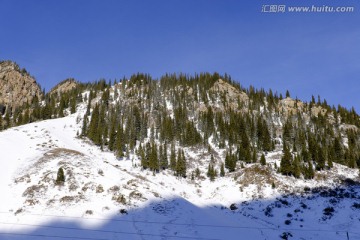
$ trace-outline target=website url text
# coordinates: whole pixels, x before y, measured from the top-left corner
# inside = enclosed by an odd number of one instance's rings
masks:
[[[319,6],[311,5],[313,6],[296,6],[276,5],[262,5],[261,12],[266,13],[284,13],[288,12],[295,13],[350,13],[355,11],[355,8],[351,6],[329,6],[325,5]]]

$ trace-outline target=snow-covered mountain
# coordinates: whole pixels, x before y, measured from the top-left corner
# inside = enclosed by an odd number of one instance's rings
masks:
[[[195,178],[176,177],[170,169],[155,174],[151,171],[142,169],[139,157],[131,152],[127,157],[119,158],[105,147],[103,151],[86,138],[79,138],[87,103],[77,104],[76,112],[62,118],[40,121],[8,129],[0,132],[0,189],[1,193],[0,216],[0,239],[172,239],[360,239],[360,202],[359,173],[357,169],[352,169],[335,163],[333,168],[316,172],[314,179],[307,180],[281,175],[272,166],[276,163],[279,167],[282,150],[277,148],[266,155],[268,165],[264,166],[254,163],[211,181],[205,175],[211,155],[205,150],[188,147],[183,148],[188,159],[198,159],[196,163],[189,165],[189,173],[199,167],[202,175]],[[64,169],[65,180],[63,184],[56,184],[57,172],[60,167]]]

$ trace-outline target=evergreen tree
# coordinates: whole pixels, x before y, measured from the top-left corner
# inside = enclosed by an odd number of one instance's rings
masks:
[[[123,132],[123,128],[121,123],[120,122],[117,126],[116,137],[116,145],[117,155],[118,157],[122,157],[124,156],[125,144],[125,137]]]
[[[57,184],[59,185],[64,183],[65,181],[65,177],[63,168],[60,167],[58,170],[57,174],[56,183]]]
[[[101,143],[101,133],[99,127],[99,107],[100,106],[96,105],[92,113],[90,122],[89,127],[88,136],[96,145],[100,145]]]
[[[236,168],[236,160],[235,155],[232,154],[230,150],[230,153],[226,153],[225,162],[225,166],[229,171],[230,172],[234,172]]]
[[[102,105],[100,109],[98,120],[97,138],[99,139],[98,145],[100,145],[102,150],[102,148],[104,143],[105,140],[106,142],[107,134],[107,125],[105,119],[105,107]],[[94,141],[95,143],[97,142],[95,141]]]
[[[285,175],[292,175],[293,171],[292,170],[292,156],[288,148],[284,142],[283,149],[283,155],[281,159],[280,166],[280,172]]]
[[[20,113],[18,117],[17,123],[18,127],[19,125],[23,124],[23,115]]]
[[[225,175],[224,163],[221,164],[220,172],[220,176],[222,177],[226,176]]]
[[[348,150],[346,152],[346,158],[348,166],[348,167],[353,168],[357,168],[356,159],[355,155],[351,146],[350,146]]]
[[[315,160],[317,164],[316,165],[316,170],[323,170],[325,167],[325,162],[326,162],[324,149],[322,147],[318,146],[317,152],[317,156]]]
[[[174,171],[174,172],[176,171],[176,167],[177,163],[176,158],[175,146],[172,144],[171,148],[170,161],[170,169]]]
[[[90,116],[91,103],[92,97],[92,92],[91,90],[89,96],[88,101],[86,113],[87,116]],[[85,97],[86,99],[86,94]]]
[[[160,164],[160,168],[164,170],[168,168],[168,163],[169,165],[168,161],[167,152],[167,145],[165,144],[163,149],[160,154],[161,158]],[[162,149],[161,145],[160,148],[161,149]]]
[[[290,97],[290,93],[287,89],[286,94],[286,98]]]
[[[85,136],[86,135],[87,123],[87,115],[85,114],[83,118],[82,130],[81,131],[81,136]]]
[[[176,175],[179,176],[186,178],[186,161],[185,156],[183,151],[179,150],[178,151],[178,157],[176,167]]]
[[[329,169],[333,168],[333,162],[331,158],[328,158],[328,163],[327,161],[328,168],[331,168]]]
[[[343,151],[340,141],[341,143],[340,137],[341,136],[337,137],[336,137],[334,141],[334,145],[335,157],[336,162],[342,163],[343,161]]]
[[[292,132],[293,126],[291,121],[290,118],[288,118],[284,125],[283,130],[283,142],[287,144],[293,142],[291,141],[292,139]]]
[[[257,162],[257,157],[256,148],[254,148],[252,156],[252,162],[255,163]]]
[[[292,173],[293,171],[293,175],[295,178],[299,178],[301,174],[300,158],[298,155],[296,155],[293,162],[293,168]]]
[[[139,156],[140,156],[141,165],[145,170],[147,167],[147,165],[145,153],[141,144],[140,145],[138,151]]]
[[[313,166],[310,160],[308,163],[308,164],[307,168],[305,172],[305,179],[313,179],[315,174],[314,171]]]
[[[52,112],[51,108],[49,104],[46,104],[41,110],[41,118],[44,119],[50,119],[52,114]]]
[[[116,141],[116,135],[115,126],[115,122],[113,121],[111,125],[111,129],[109,135],[109,144],[108,142],[109,150],[112,151],[113,151],[115,147]]]
[[[264,154],[262,154],[260,160],[261,165],[264,166],[266,165],[266,159]]]
[[[30,122],[30,117],[29,108],[27,108],[24,113],[23,121],[22,124],[26,124]]]
[[[64,117],[65,99],[64,101],[63,96],[60,101],[58,113],[58,117]]]
[[[209,177],[210,181],[214,181],[216,176],[216,170],[215,170],[213,165],[210,163],[209,162],[207,176]]]
[[[159,170],[159,162],[158,158],[157,147],[155,143],[153,141],[151,144],[151,150],[149,158],[149,166],[150,170],[155,171],[153,172],[158,172]]]
[[[76,112],[76,98],[72,98],[70,104],[70,113],[72,114]]]
[[[149,165],[150,161],[150,160],[152,152],[152,148],[150,142],[148,142],[146,143],[145,152],[145,160],[142,162],[144,162],[143,164],[143,168],[145,169],[149,168],[150,164]]]

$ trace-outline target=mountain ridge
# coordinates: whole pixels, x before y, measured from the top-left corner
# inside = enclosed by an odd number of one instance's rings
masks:
[[[85,102],[78,106],[76,113],[61,118],[42,121],[16,127],[0,132],[0,144],[4,147],[7,165],[2,163],[3,171],[10,174],[1,174],[0,188],[3,193],[3,203],[0,209],[2,222],[12,223],[12,229],[6,228],[10,225],[0,224],[1,232],[18,233],[25,223],[29,226],[21,231],[29,236],[34,235],[85,237],[95,237],[109,239],[137,239],[141,231],[143,239],[157,239],[161,236],[171,236],[213,239],[238,239],[238,233],[253,239],[277,238],[289,232],[296,238],[317,239],[319,233],[325,234],[330,239],[337,239],[347,231],[351,234],[356,232],[357,220],[353,219],[358,210],[352,206],[359,201],[360,196],[358,171],[335,163],[333,169],[317,172],[312,180],[300,179],[279,174],[271,166],[276,162],[279,166],[282,151],[278,150],[267,155],[268,166],[262,166],[258,163],[252,163],[212,182],[206,175],[207,165],[212,161],[209,153],[204,153],[195,148],[184,148],[187,159],[199,159],[198,165],[188,165],[188,172],[199,167],[201,176],[193,178],[175,177],[170,169],[162,171],[155,175],[150,171],[142,169],[140,157],[133,154],[120,160],[109,150],[102,150],[88,140],[79,138],[76,134],[83,128],[79,119],[86,111],[87,106]],[[66,181],[63,185],[56,185],[56,174],[59,167],[64,169]],[[327,207],[335,209],[330,216],[322,213]],[[61,226],[76,226],[79,230],[68,231]],[[203,225],[218,226],[215,231]],[[8,239],[23,239],[10,234]],[[130,224],[123,228],[124,221]],[[327,233],[319,232],[319,227]],[[88,229],[101,231],[94,233]],[[338,226],[348,224],[347,228]]]
[[[58,85],[53,94],[49,93],[30,110],[23,108],[21,113],[10,115],[5,121],[12,124],[0,132],[0,143],[5,158],[0,159],[5,174],[0,174],[0,189],[4,194],[4,203],[0,208],[3,215],[3,222],[13,222],[13,229],[0,224],[2,230],[14,234],[19,233],[21,226],[14,223],[29,224],[25,234],[50,234],[42,226],[46,223],[56,222],[49,228],[66,237],[57,220],[62,217],[76,217],[66,223],[89,224],[102,218],[109,219],[108,225],[98,222],[90,228],[100,232],[108,239],[117,239],[124,236],[120,233],[113,233],[114,222],[124,220],[129,221],[133,238],[155,239],[168,237],[218,239],[238,239],[239,233],[253,239],[294,238],[317,239],[324,230],[329,239],[337,239],[347,232],[356,236],[358,225],[356,217],[360,205],[359,174],[360,148],[359,117],[355,111],[328,106],[325,100],[313,99],[308,103],[293,99],[288,91],[285,97],[253,88],[245,89],[226,75],[203,73],[192,76],[169,74],[155,80],[146,74],[136,74],[119,82],[107,83],[103,80],[88,84],[78,83],[72,86],[73,80],[66,80]],[[228,232],[224,230],[212,231],[210,225],[218,226],[224,218],[227,222],[225,228],[234,229]],[[159,222],[159,227],[137,226],[141,223]],[[35,226],[31,226],[27,217],[38,215]],[[80,237],[73,228],[72,237]],[[64,179],[57,177],[62,170]],[[50,217],[44,221],[42,215]],[[87,232],[85,236],[93,237]]]

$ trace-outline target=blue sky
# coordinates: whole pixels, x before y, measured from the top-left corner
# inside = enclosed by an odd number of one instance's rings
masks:
[[[82,82],[97,80],[101,78],[110,79],[119,79],[137,72],[149,73],[154,77],[158,77],[165,73],[182,72],[191,74],[197,72],[212,72],[227,73],[246,87],[250,85],[284,93],[288,89],[293,96],[309,102],[311,95],[319,95],[327,100],[329,104],[340,104],[348,108],[352,106],[360,113],[360,24],[360,0],[243,0],[156,0],[148,1],[130,0],[126,1],[116,0],[61,0],[0,0],[1,11],[0,60],[9,59],[15,61],[28,70],[47,91],[60,81],[72,76]],[[355,13],[261,13],[262,5],[304,6],[354,6]]]

